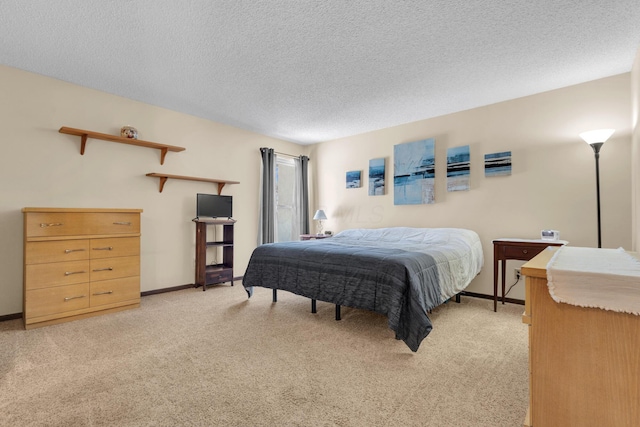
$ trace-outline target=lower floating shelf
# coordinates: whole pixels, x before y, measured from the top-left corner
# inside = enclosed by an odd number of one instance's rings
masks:
[[[163,191],[164,185],[169,178],[176,179],[194,181],[209,182],[218,184],[218,194],[221,194],[222,188],[227,184],[240,184],[236,181],[232,181],[215,179],[195,177],[176,175],[165,174],[157,173],[147,173],[146,176],[155,177],[160,178],[159,190],[160,194]]]

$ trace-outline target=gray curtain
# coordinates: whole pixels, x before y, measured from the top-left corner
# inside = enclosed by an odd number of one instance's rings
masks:
[[[260,197],[259,227],[258,232],[258,246],[267,243],[271,243],[275,241],[275,229],[276,225],[275,218],[276,213],[275,196],[275,173],[276,157],[273,149],[264,147],[260,149],[262,159]]]
[[[309,234],[310,229],[309,226],[309,202],[308,179],[308,166],[309,158],[306,156],[299,156],[299,167],[297,168],[298,174],[297,178],[299,191],[299,204],[298,209],[300,220],[300,234]]]

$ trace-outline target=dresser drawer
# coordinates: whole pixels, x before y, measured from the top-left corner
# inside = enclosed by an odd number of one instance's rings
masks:
[[[26,242],[25,259],[25,265],[36,264],[81,260],[89,259],[89,240],[63,240],[61,241],[53,241],[31,242]]]
[[[34,237],[48,237],[63,236],[82,235],[87,234],[87,213],[55,212],[30,212],[25,214],[25,230],[27,238]]]
[[[89,295],[89,283],[82,283],[70,285],[54,287],[42,289],[28,290],[25,294],[25,304],[29,318],[33,318],[70,311],[88,308],[90,300]]]
[[[72,261],[55,263],[27,265],[25,268],[25,290],[45,288],[84,282],[89,282],[90,278],[90,260],[82,260],[80,261]]]
[[[140,237],[124,237],[122,238],[91,239],[90,252],[91,259],[118,257],[127,256],[134,256],[140,253]]]
[[[123,257],[96,259],[90,260],[90,278],[91,282],[140,275],[140,256],[132,256],[130,257]]]
[[[140,279],[138,275],[133,277],[129,277],[110,280],[106,280],[98,282],[92,282],[90,285],[90,307],[109,304],[125,301],[140,301]]]
[[[92,235],[125,234],[133,234],[140,233],[140,214],[127,212],[27,212],[25,216],[25,229],[27,238],[40,237],[54,237]]]
[[[509,259],[514,259],[526,261],[530,260],[543,250],[546,248],[539,246],[522,246],[504,246],[504,252],[505,256]]]
[[[98,235],[109,234],[123,234],[140,233],[140,213],[132,213],[120,212],[106,213],[89,213],[90,217],[87,227],[88,234]]]

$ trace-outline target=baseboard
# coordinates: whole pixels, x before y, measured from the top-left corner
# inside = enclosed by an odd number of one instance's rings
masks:
[[[0,316],[0,322],[5,321],[13,320],[17,319],[21,319],[23,316],[21,311],[20,313],[16,313],[7,315],[4,315]]]
[[[195,287],[195,284],[186,284],[172,287],[157,289],[141,292],[141,297],[152,295],[182,290]],[[238,281],[242,281],[243,276],[233,277],[234,282]]]
[[[157,289],[146,291],[141,292],[141,297],[158,294],[182,290],[195,287],[194,286],[194,284],[184,284],[186,285],[181,285],[172,287]]]
[[[182,290],[194,287],[194,284],[186,284],[172,287],[157,289],[141,292],[141,297],[176,291]],[[493,300],[493,295],[488,295],[465,291],[459,293],[463,296]],[[0,322],[3,321],[13,320],[22,318],[22,313],[17,313],[13,314],[5,315],[0,316]],[[524,300],[509,298],[505,298],[505,302],[522,305],[525,304]],[[242,280],[243,276],[234,277],[234,282]]]
[[[495,296],[491,295],[483,294],[466,291],[462,291],[460,295],[478,298],[493,300]],[[524,305],[525,304],[524,300],[509,298],[505,298],[505,302],[506,302],[514,304]],[[501,302],[501,297],[498,297],[498,301]]]

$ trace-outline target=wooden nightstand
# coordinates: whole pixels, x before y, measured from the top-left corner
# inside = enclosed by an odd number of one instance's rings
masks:
[[[300,240],[310,240],[323,239],[332,237],[332,235],[320,234],[301,234],[300,236]]]
[[[500,238],[502,239],[493,239],[494,251],[494,312],[498,311],[497,310],[498,280],[498,261],[501,261],[502,304],[505,304],[505,286],[506,260],[512,260],[529,261],[548,246],[562,246],[569,243],[563,240],[554,240],[556,241],[537,239]]]

